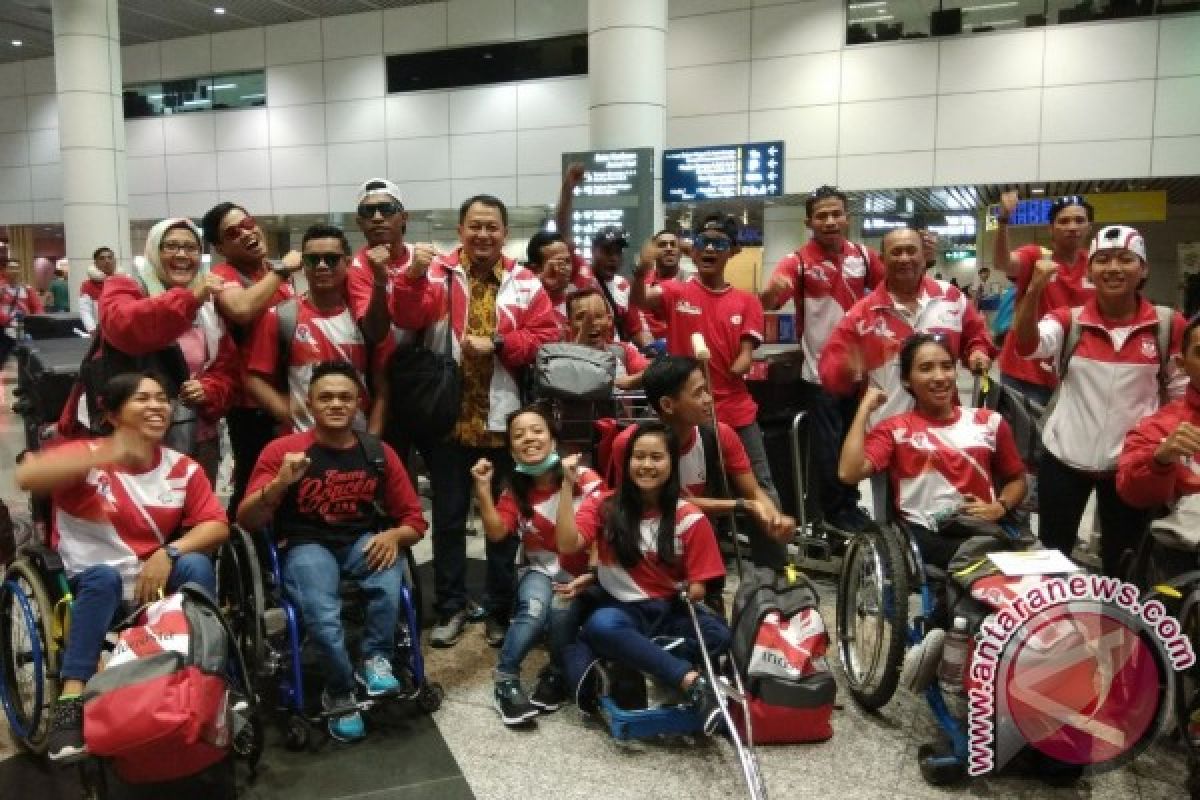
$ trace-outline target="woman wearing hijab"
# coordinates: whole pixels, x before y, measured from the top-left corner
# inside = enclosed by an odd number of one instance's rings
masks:
[[[211,482],[215,479],[219,451],[216,422],[226,412],[235,389],[237,351],[215,309],[212,297],[222,284],[221,279],[201,270],[201,239],[199,230],[186,218],[162,220],[151,229],[146,242],[144,267],[134,267],[133,275],[117,274],[106,280],[99,304],[100,327],[109,371],[126,371],[149,362],[167,375],[168,393],[174,402],[171,432],[167,434],[166,445],[190,455],[202,465]]]

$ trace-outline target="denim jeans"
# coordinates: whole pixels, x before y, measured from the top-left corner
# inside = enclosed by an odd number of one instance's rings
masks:
[[[122,579],[117,569],[108,565],[100,564],[88,568],[70,578],[68,582],[74,598],[71,608],[70,626],[61,669],[61,678],[87,681],[95,674],[106,634],[125,612]],[[215,598],[216,580],[212,559],[207,555],[200,553],[188,553],[181,556],[173,566],[167,581],[166,592],[171,593],[187,582],[199,585]]]
[[[401,603],[403,560],[398,558],[396,564],[384,570],[372,571],[367,563],[363,546],[373,534],[365,534],[352,544],[330,547],[315,543],[302,543],[287,549],[282,559],[284,587],[290,600],[300,608],[307,634],[319,649],[326,669],[326,684],[331,695],[354,690],[353,668],[345,646],[344,630],[341,617],[342,602],[339,592],[340,579],[345,576],[358,582],[366,598],[366,616],[361,656],[365,660],[376,655],[391,659],[395,648],[395,635]]]
[[[805,382],[802,389],[807,401],[807,410],[809,459],[807,480],[811,489],[815,489],[823,516],[828,520],[845,510],[857,507],[861,499],[858,487],[845,485],[838,477],[838,464],[847,429],[856,411],[857,401],[855,397],[839,397],[831,394],[819,385]]]
[[[516,593],[516,606],[501,648],[494,676],[495,681],[519,679],[523,661],[544,632],[548,632],[551,664],[554,668],[562,670],[562,653],[575,639],[579,626],[581,603],[577,600],[562,600],[554,594],[552,580],[544,573],[528,569],[518,582]]]
[[[584,624],[578,640],[568,648],[564,659],[570,687],[576,688],[587,666],[596,656],[632,667],[659,680],[666,685],[678,688],[700,654],[695,644],[696,635],[686,609],[673,600],[653,599],[626,604],[605,595],[599,607],[593,611]],[[732,637],[730,629],[722,619],[702,608],[696,607],[702,635],[710,656],[717,656],[729,647]],[[690,645],[669,653],[652,640],[653,636],[670,636],[684,638]]]
[[[472,480],[470,469],[480,457],[489,459],[495,467],[494,492],[498,492],[499,482],[511,469],[512,459],[506,448],[468,448],[449,439],[436,441],[417,441],[416,445],[429,470],[432,490],[433,533],[432,537],[435,584],[435,609],[440,616],[448,616],[465,609],[467,605],[466,572],[466,523],[471,500]],[[485,609],[500,619],[507,619],[512,610],[516,580],[515,561],[519,542],[516,537],[506,537],[501,543],[486,542],[487,573],[484,597],[481,602]]]

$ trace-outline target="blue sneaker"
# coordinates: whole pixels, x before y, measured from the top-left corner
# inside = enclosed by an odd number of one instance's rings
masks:
[[[368,696],[375,697],[396,691],[400,688],[400,684],[394,675],[392,665],[388,659],[377,654],[366,660],[363,665],[361,672],[356,673],[356,679],[364,686]]]
[[[336,740],[347,743],[362,740],[365,736],[365,727],[361,714],[356,710],[348,713],[328,718],[328,731],[330,736]],[[331,695],[326,691],[322,693],[322,705],[325,710],[353,707],[357,700],[351,691],[344,694]]]

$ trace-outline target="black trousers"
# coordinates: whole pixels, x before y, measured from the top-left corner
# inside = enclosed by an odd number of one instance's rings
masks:
[[[268,443],[275,438],[276,428],[276,421],[272,415],[260,408],[235,407],[228,412],[226,418],[234,462],[233,475],[233,490],[228,508],[231,523],[236,517],[237,509],[243,497],[253,470],[262,451]]]
[[[1146,531],[1150,518],[1150,512],[1129,506],[1119,496],[1116,489],[1115,473],[1096,474],[1075,469],[1065,464],[1046,451],[1039,467],[1039,491],[1042,499],[1039,512],[1039,537],[1044,544],[1070,555],[1077,541],[1079,526],[1090,492],[1096,490],[1101,533],[1101,558],[1104,575],[1118,576],[1123,553],[1127,550],[1136,550]]]

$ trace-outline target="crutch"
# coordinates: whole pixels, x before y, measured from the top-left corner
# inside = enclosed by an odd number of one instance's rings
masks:
[[[686,585],[681,588],[680,600],[687,609],[692,623],[706,677],[716,697],[721,715],[738,758],[740,768],[751,800],[766,800],[767,792],[756,754],[753,749],[753,735],[750,710],[743,684],[736,664],[731,663],[734,685],[730,685],[718,676],[707,648],[696,610],[688,595]],[[729,710],[728,703],[730,699],[738,703],[745,726],[745,737],[744,741]]]

